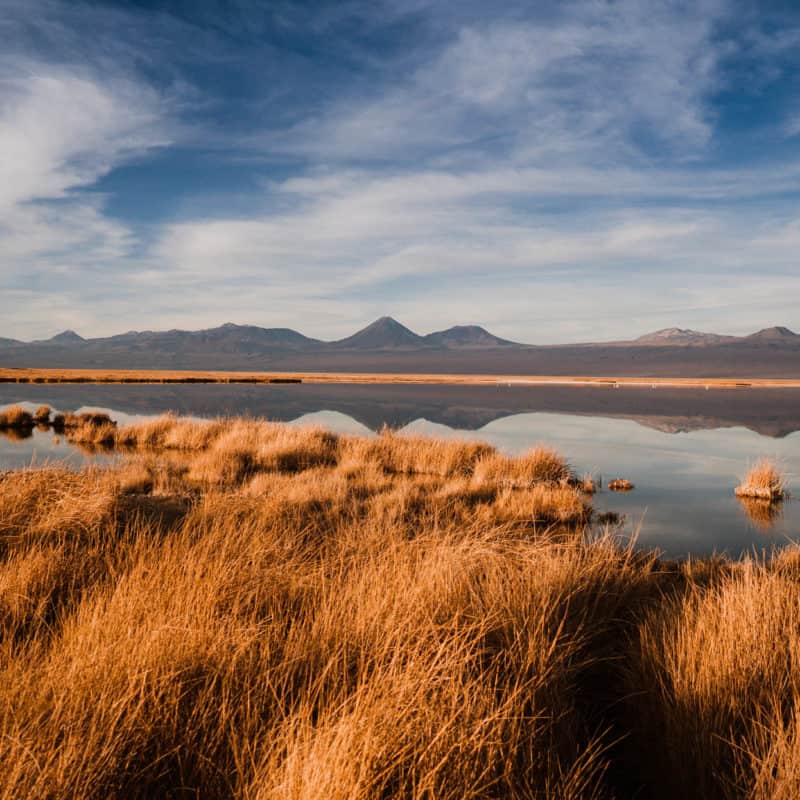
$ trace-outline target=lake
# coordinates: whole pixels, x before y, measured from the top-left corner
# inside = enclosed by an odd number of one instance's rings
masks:
[[[775,519],[751,519],[732,491],[749,465],[763,455],[776,459],[787,475],[790,488],[800,493],[800,389],[689,389],[634,387],[385,385],[118,385],[6,385],[0,385],[0,407],[21,402],[31,409],[45,403],[58,411],[104,409],[122,424],[170,411],[198,417],[245,414],[298,424],[320,424],[337,431],[370,435],[385,425],[404,432],[483,440],[513,454],[543,443],[564,455],[579,474],[589,473],[605,481],[618,476],[632,480],[636,489],[626,494],[602,491],[595,498],[596,509],[624,514],[623,535],[636,534],[639,546],[660,548],[667,556],[706,555],[713,552],[762,552],[800,537],[800,501],[786,500]],[[47,432],[36,431],[26,440],[0,436],[0,469],[11,469],[60,459],[76,465],[99,457],[86,455]]]

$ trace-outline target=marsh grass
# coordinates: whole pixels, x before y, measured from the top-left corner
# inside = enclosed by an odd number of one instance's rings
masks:
[[[46,405],[42,405],[33,413],[33,422],[38,425],[49,425],[52,411],[50,407]]]
[[[796,634],[800,623],[800,591],[797,549],[780,554],[771,565],[747,560],[706,587],[696,587],[650,614],[642,624],[638,647],[630,668],[630,684],[639,721],[637,734],[669,744],[648,754],[649,770],[663,776],[664,791],[674,796],[775,798],[795,796],[800,780],[797,719],[800,714],[800,640]]]
[[[20,406],[12,406],[0,411],[0,429],[5,430],[25,430],[32,429],[34,425],[34,419],[32,414]]]
[[[88,412],[79,414],[71,413],[58,414],[53,417],[51,424],[54,431],[58,433],[64,433],[71,442],[82,444],[91,444],[100,447],[112,447],[115,443],[115,432],[118,426],[106,413]]]
[[[635,488],[633,483],[629,480],[621,478],[615,478],[608,481],[607,487],[610,491],[619,492],[627,492],[631,491]]]
[[[711,560],[672,564],[622,546],[605,531],[585,536],[591,510],[588,497],[561,458],[547,449],[511,460],[482,445],[383,434],[368,440],[244,419],[200,423],[169,417],[108,433],[124,459],[106,468],[24,470],[0,475],[0,798],[8,798],[343,798],[449,798],[794,797],[800,781],[800,639],[800,551],[791,548],[770,562]],[[100,420],[65,430],[87,440],[106,433]]]

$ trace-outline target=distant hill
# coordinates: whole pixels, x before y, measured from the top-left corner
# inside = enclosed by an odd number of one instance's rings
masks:
[[[346,349],[386,349],[418,347],[424,345],[424,339],[392,318],[384,316],[347,338],[331,343],[331,346]]]
[[[517,346],[516,343],[495,336],[482,327],[475,325],[458,325],[447,329],[429,334],[423,338],[426,345],[437,347],[494,347]]]
[[[143,346],[167,349],[171,351],[217,348],[222,352],[251,352],[258,353],[270,348],[300,348],[322,344],[318,341],[286,328],[265,328],[227,323],[216,328],[191,331],[175,329],[161,332],[157,331],[131,332],[103,339],[85,340],[92,346],[96,344],[113,347]]]
[[[675,327],[671,327],[640,336],[632,342],[633,344],[658,346],[662,345],[671,346],[702,346],[718,344],[725,342],[736,341],[737,337],[709,333]]]
[[[459,325],[423,336],[418,335],[391,317],[382,317],[351,336],[335,342],[330,343],[329,347],[335,348],[376,350],[402,348],[465,348],[506,346],[515,344],[494,335],[478,325]]]
[[[800,335],[785,327],[777,326],[763,329],[744,338],[749,341],[784,342],[795,342],[800,340]]]
[[[49,339],[40,341],[39,344],[49,344],[61,346],[72,346],[80,344],[86,341],[85,339],[72,330],[67,330],[55,335]]]
[[[132,331],[104,338],[84,338],[74,331],[64,331],[51,338],[27,343],[0,338],[0,366],[84,368],[281,370],[408,373],[477,373],[511,375],[573,375],[709,377],[800,378],[800,336],[785,327],[771,327],[741,338],[678,328],[662,329],[630,341],[540,346],[510,342],[476,325],[459,325],[422,336],[390,317],[382,317],[349,337],[336,341],[321,341],[288,328],[267,328],[229,323],[204,330]]]

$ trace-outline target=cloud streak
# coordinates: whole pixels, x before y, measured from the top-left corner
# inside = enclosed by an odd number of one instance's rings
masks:
[[[632,154],[644,149],[648,136],[656,144],[669,144],[685,155],[694,155],[711,137],[710,115],[704,100],[716,83],[716,65],[727,49],[712,39],[714,22],[727,11],[723,3],[709,2],[682,5],[678,14],[672,4],[626,0],[616,3],[567,3],[560,14],[541,23],[502,22],[470,26],[458,30],[448,44],[387,91],[381,87],[377,97],[349,98],[296,127],[278,144],[315,156],[330,156],[341,159],[434,157],[464,148],[527,163],[570,156],[614,161],[622,151]]]

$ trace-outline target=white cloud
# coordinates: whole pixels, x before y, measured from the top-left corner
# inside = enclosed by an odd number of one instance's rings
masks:
[[[112,268],[129,253],[135,241],[126,226],[103,215],[103,198],[85,191],[114,167],[150,149],[169,143],[166,118],[156,93],[130,79],[32,62],[3,60],[0,64],[0,205],[0,250],[5,255],[0,270],[0,286],[23,276],[29,279],[38,273],[53,278],[71,271],[77,281],[81,270],[107,264]]]
[[[326,173],[270,185],[277,206],[291,210],[238,219],[193,221],[165,227],[151,256],[186,281],[223,273],[272,285],[296,283],[304,291],[326,292],[386,284],[402,277],[428,278],[480,272],[534,272],[564,265],[577,265],[588,274],[610,264],[623,269],[666,263],[669,258],[693,259],[711,269],[739,261],[775,233],[753,214],[750,226],[742,228],[741,215],[729,210],[695,210],[686,204],[709,198],[750,198],[787,188],[797,173],[796,167],[780,175],[769,172],[692,174],[688,172],[617,170],[500,169],[458,174],[429,171],[380,177],[358,172]],[[548,214],[547,201],[576,200],[582,197],[594,202],[565,214]],[[770,248],[769,259],[791,252],[790,244]],[[637,207],[656,204],[647,212]],[[750,250],[741,244],[749,236]],[[612,197],[618,208],[608,208]]]
[[[168,140],[163,132],[155,133],[160,120],[159,100],[153,92],[128,81],[94,77],[29,63],[23,68],[0,67],[0,150],[4,155],[0,168],[0,208],[6,209],[15,204],[31,200],[62,198],[69,190],[89,185],[119,162],[149,147],[166,144]]]

